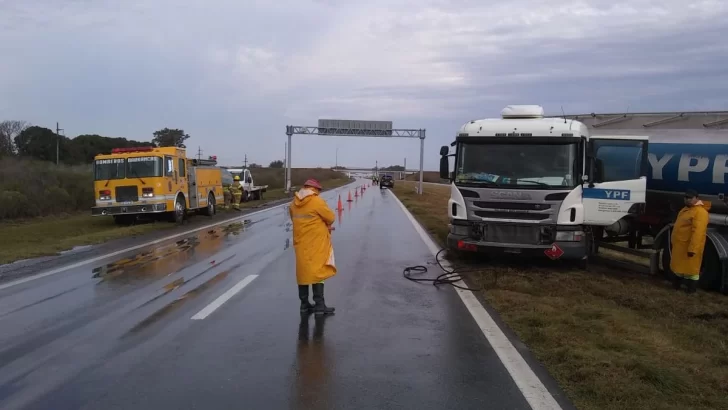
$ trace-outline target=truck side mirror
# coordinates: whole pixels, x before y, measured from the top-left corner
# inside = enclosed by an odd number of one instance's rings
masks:
[[[447,156],[449,153],[449,148],[446,146],[441,146],[440,151],[440,155],[443,156]]]
[[[443,155],[440,159],[440,178],[443,179],[450,179],[449,164],[449,158],[447,155]]]
[[[252,183],[252,177],[248,177],[246,180],[246,183]]]

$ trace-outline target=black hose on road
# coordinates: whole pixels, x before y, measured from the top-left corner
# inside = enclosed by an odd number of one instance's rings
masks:
[[[423,274],[428,271],[427,267],[422,265],[418,265],[407,267],[403,270],[403,276],[408,280],[419,283],[432,283],[432,285],[437,286],[447,284],[463,290],[477,291],[484,290],[483,285],[479,288],[472,288],[465,286],[459,285],[456,283],[463,281],[463,275],[466,274],[476,272],[476,269],[468,270],[458,269],[457,267],[447,270],[442,264],[440,256],[447,249],[441,249],[435,256],[435,261],[443,273],[434,278],[418,278],[412,277],[412,273],[419,273]]]

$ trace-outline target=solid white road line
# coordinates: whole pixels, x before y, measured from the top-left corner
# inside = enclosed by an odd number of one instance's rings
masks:
[[[247,276],[204,308],[195,315],[190,318],[193,320],[200,320],[204,319],[212,313],[258,277],[258,275],[251,275]]]
[[[533,410],[561,410],[561,406],[557,402],[489,314],[471,291],[454,288],[503,364]],[[440,250],[424,229],[393,192],[389,191],[413,225],[434,257]],[[447,269],[451,268],[447,261],[442,261],[442,265]]]

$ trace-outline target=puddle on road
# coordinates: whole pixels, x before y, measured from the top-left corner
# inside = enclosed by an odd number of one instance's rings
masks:
[[[120,259],[111,263],[94,268],[92,277],[102,279],[98,284],[112,282],[116,284],[122,284],[141,279],[161,277],[177,272],[184,267],[193,257],[200,260],[213,255],[221,250],[226,239],[242,235],[251,224],[250,220],[231,223],[192,235],[188,237],[166,245],[156,246],[138,253],[130,257]]]

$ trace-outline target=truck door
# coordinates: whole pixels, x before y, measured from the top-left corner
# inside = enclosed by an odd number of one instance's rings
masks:
[[[177,179],[175,170],[174,165],[174,158],[171,156],[164,156],[164,176],[165,176],[168,194],[173,194],[177,192]]]
[[[583,197],[584,223],[590,225],[609,226],[631,213],[636,213],[640,205],[645,203],[648,166],[647,152],[648,146],[648,136],[596,136],[589,139],[588,152],[588,169],[589,181],[583,185],[582,193]]]
[[[249,191],[251,188],[252,190],[253,182],[252,177],[250,171],[246,169],[244,173],[244,177],[243,181],[245,189]]]

